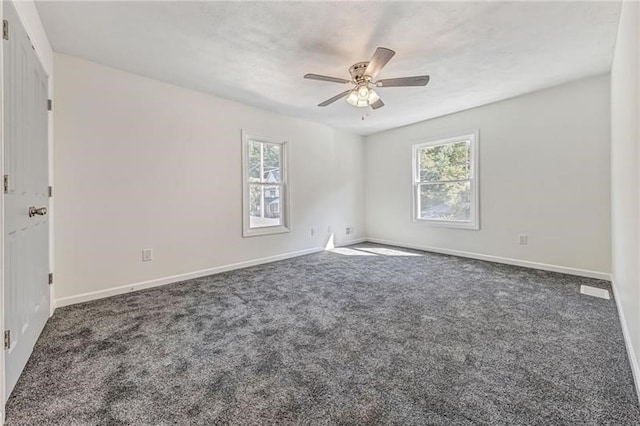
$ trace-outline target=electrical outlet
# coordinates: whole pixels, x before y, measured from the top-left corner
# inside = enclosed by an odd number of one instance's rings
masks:
[[[153,250],[151,249],[143,249],[142,252],[142,261],[144,262],[153,260]]]
[[[518,244],[521,245],[527,245],[528,243],[528,235],[524,234],[520,234],[519,236],[518,234]]]
[[[312,227],[310,230],[310,232],[311,236],[315,236],[316,232],[315,228]]]
[[[345,230],[346,235],[349,235],[353,233],[353,228],[351,227],[347,227]]]

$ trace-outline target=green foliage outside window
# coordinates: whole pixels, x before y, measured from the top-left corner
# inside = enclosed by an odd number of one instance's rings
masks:
[[[470,219],[471,197],[470,141],[463,141],[448,144],[426,147],[419,149],[418,167],[419,183],[419,217],[424,219],[453,220],[466,221]]]
[[[280,205],[270,207],[269,204],[274,199],[279,197],[279,186],[264,186],[257,183],[281,183],[281,145],[254,141],[249,142],[248,158],[249,191],[249,198],[250,212],[251,216],[266,217],[280,217]]]

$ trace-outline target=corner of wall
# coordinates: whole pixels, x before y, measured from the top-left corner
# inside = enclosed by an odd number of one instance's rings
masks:
[[[640,176],[638,170],[640,163],[640,123],[637,119],[640,109],[640,3],[625,1],[621,5],[620,16],[611,69],[610,98],[611,127],[610,131],[611,191],[611,206],[612,286],[637,394],[640,401],[640,353],[637,352],[640,341],[640,318],[637,313],[640,305],[640,263],[637,259],[640,255]]]
[[[612,277],[612,288],[615,302],[623,334],[623,336],[627,352],[627,356],[629,361],[637,396],[640,403],[640,366],[638,363],[638,357],[633,344],[630,331],[627,325],[628,323],[621,305],[619,302],[619,292],[615,281]]]

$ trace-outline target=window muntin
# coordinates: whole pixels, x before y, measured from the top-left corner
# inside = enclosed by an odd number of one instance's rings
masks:
[[[270,141],[263,138],[256,138],[243,133],[243,164],[244,168],[243,181],[244,200],[243,209],[243,236],[249,236],[288,232],[287,202],[286,143]]]
[[[478,229],[477,167],[476,134],[472,134],[459,137],[416,145],[414,147],[413,165],[414,169],[414,220],[435,225]]]

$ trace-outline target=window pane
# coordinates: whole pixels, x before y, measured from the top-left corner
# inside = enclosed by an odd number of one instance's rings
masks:
[[[250,182],[260,182],[261,158],[261,147],[262,143],[258,142],[250,141],[248,145],[249,149],[248,150],[248,173]]]
[[[419,177],[421,182],[431,182],[470,179],[470,141],[463,141],[449,144],[423,148],[418,151],[419,157]]]
[[[419,188],[419,218],[423,219],[465,221],[470,221],[471,215],[471,181],[441,184],[421,184]]]
[[[264,143],[264,171],[263,182],[272,183],[281,182],[281,145],[275,144]]]
[[[250,228],[254,228],[274,226],[278,226],[282,225],[281,210],[282,212],[281,199],[281,187],[278,185],[268,185],[250,184],[249,188],[250,222]]]

